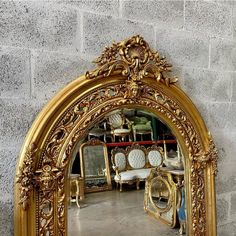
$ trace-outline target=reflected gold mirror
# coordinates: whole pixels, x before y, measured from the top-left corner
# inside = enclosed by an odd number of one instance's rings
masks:
[[[152,203],[157,209],[161,211],[161,210],[166,209],[169,204],[169,203],[171,200],[171,191],[169,186],[167,182],[163,179],[156,177],[158,178],[152,179],[151,186],[150,195],[150,199]]]
[[[15,235],[20,236],[49,235],[125,235],[129,234],[140,235],[174,235],[185,234],[189,236],[216,236],[215,177],[217,170],[217,152],[212,137],[194,104],[177,85],[177,78],[168,75],[172,66],[158,53],[151,50],[147,42],[138,35],[106,48],[96,61],[97,69],[86,73],[66,87],[51,100],[39,115],[29,132],[22,148],[16,172],[15,189]],[[84,185],[99,187],[101,179],[107,181],[110,191],[83,193]],[[94,139],[100,140],[108,152],[99,160],[103,149],[83,148],[83,144]],[[70,191],[70,177],[72,173],[75,181],[75,191]],[[77,205],[70,201],[76,196]],[[85,181],[91,177],[92,184]],[[87,230],[93,226],[93,231]]]
[[[87,142],[80,146],[80,152],[81,175],[81,177],[84,179],[85,193],[92,192],[108,190],[111,190],[112,186],[111,185],[110,168],[108,158],[107,148],[105,144],[99,140],[94,139]]]

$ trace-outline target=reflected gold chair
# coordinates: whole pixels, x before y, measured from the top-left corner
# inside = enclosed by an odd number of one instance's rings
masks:
[[[111,127],[111,133],[113,136],[113,141],[115,142],[116,137],[120,137],[123,143],[125,141],[125,137],[127,136],[129,137],[129,141],[132,141],[131,136],[131,130],[132,122],[130,122],[121,112],[117,112],[107,117],[108,123]]]

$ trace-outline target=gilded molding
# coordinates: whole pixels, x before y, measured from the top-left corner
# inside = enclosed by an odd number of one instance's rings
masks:
[[[206,224],[199,224],[199,222],[205,222],[206,220],[204,181],[204,170],[208,160],[201,159],[202,155],[198,150],[202,150],[198,135],[188,117],[178,104],[170,98],[164,93],[155,89],[155,90],[147,85],[143,85],[140,91],[140,96],[135,101],[136,104],[140,104],[146,107],[158,110],[170,120],[170,122],[174,123],[185,140],[185,143],[189,150],[189,153],[194,156],[191,168],[192,194],[193,204],[192,202],[193,210],[193,214],[192,216],[194,235],[202,234],[206,229]],[[75,133],[68,145],[64,155],[63,166],[67,166],[70,159],[71,153],[79,137],[83,136],[86,132],[85,127],[95,119],[96,119],[106,112],[110,111],[123,105],[130,105],[134,104],[134,100],[131,98],[122,99],[126,91],[126,85],[124,84],[117,87],[113,97],[120,98],[94,113],[93,116],[89,116]],[[87,103],[87,112],[91,111],[100,104],[110,100],[110,96],[106,97],[107,92],[102,93],[98,91],[95,95],[95,103]],[[88,113],[81,113],[80,119]],[[91,98],[90,94],[84,101]],[[65,204],[60,206],[65,210]],[[72,118],[76,115],[72,113]],[[67,124],[71,127],[71,122]],[[73,108],[70,110],[74,111],[76,109]],[[56,144],[60,144],[57,141]]]
[[[192,104],[189,112],[183,102],[190,103],[184,93],[172,94],[171,90],[175,90],[176,77],[170,78],[165,74],[171,70],[171,65],[157,53],[151,51],[147,43],[139,36],[135,36],[130,39],[106,48],[102,54],[96,61],[98,69],[91,72],[86,72],[85,78],[87,85],[91,86],[82,97],[78,96],[73,102],[69,92],[61,107],[53,107],[58,113],[51,118],[49,132],[46,137],[39,137],[42,141],[42,147],[40,147],[40,154],[36,156],[37,149],[35,144],[31,145],[22,157],[23,161],[17,177],[17,183],[19,183],[19,202],[26,211],[31,192],[35,193],[36,209],[36,230],[35,235],[67,235],[67,223],[66,174],[71,158],[72,152],[78,140],[86,135],[87,129],[109,112],[124,107],[137,106],[142,107],[164,117],[164,121],[173,126],[184,144],[188,155],[189,183],[190,219],[193,224],[189,226],[193,236],[200,236],[207,235],[207,217],[206,213],[208,208],[215,212],[214,206],[207,205],[206,184],[207,184],[206,171],[211,166],[214,175],[217,171],[217,151],[210,135],[206,144],[204,137],[207,131],[205,127],[194,121],[192,114],[196,115],[197,119],[202,119]],[[209,232],[215,232],[214,221]],[[108,81],[112,77],[114,81],[110,85]],[[104,83],[101,84],[100,78],[104,79]],[[120,79],[114,79],[117,74]],[[208,203],[214,200],[208,198]],[[214,185],[211,189],[214,193]],[[61,158],[58,164],[59,157]]]

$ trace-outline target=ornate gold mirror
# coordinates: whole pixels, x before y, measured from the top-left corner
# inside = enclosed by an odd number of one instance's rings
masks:
[[[181,200],[184,201],[186,195],[186,191],[184,188],[184,194],[185,195],[181,196],[180,185],[184,179],[184,170],[178,169],[180,170],[174,170],[167,167],[163,167],[159,168],[153,169],[150,174],[146,181],[144,203],[144,208],[147,213],[162,221],[168,225],[172,228],[175,228],[180,222],[181,218],[177,214],[180,210],[180,204]],[[186,205],[184,205],[182,212],[186,213]],[[184,216],[184,222],[188,221],[187,217]],[[186,232],[184,230],[181,234]]]
[[[105,144],[99,140],[95,139],[86,142],[81,145],[80,150],[81,175],[85,183],[84,185],[85,187],[85,193],[92,192],[102,191],[107,190],[111,190],[112,188],[111,184],[110,169],[108,157],[107,148]]]
[[[98,68],[85,74],[67,86],[52,99],[38,116],[27,136],[21,151],[17,168],[15,186],[15,235],[20,236],[49,235],[72,235],[76,233],[68,229],[69,190],[69,179],[74,151],[78,142],[87,142],[95,134],[93,130],[103,128],[102,124],[105,119],[109,129],[102,135],[96,137],[101,141],[108,140],[112,144],[105,143],[110,148],[121,147],[126,150],[119,160],[129,161],[129,165],[125,165],[121,168],[111,164],[109,168],[114,170],[111,174],[111,181],[113,181],[113,189],[121,200],[127,194],[133,194],[132,199],[137,198],[138,193],[154,203],[154,214],[162,213],[161,217],[157,217],[156,225],[160,218],[169,223],[168,216],[163,215],[172,209],[171,215],[177,215],[173,205],[172,199],[180,200],[172,194],[174,188],[178,186],[178,178],[172,176],[172,180],[168,180],[170,169],[166,175],[155,172],[158,178],[155,184],[150,176],[151,170],[156,168],[147,157],[148,149],[152,146],[156,148],[160,147],[169,155],[174,152],[178,154],[181,150],[184,169],[184,191],[176,190],[176,194],[184,193],[186,201],[183,206],[186,210],[187,219],[186,224],[187,235],[202,236],[216,236],[215,187],[216,162],[217,154],[213,140],[196,108],[184,92],[176,85],[177,79],[167,76],[172,66],[158,53],[152,51],[142,37],[135,36],[129,39],[106,48],[102,54],[96,61]],[[165,124],[170,130],[176,142],[174,151],[168,150],[168,140],[164,138],[155,138],[151,130],[140,128],[140,123],[145,121],[138,116],[139,121],[129,113],[131,109],[140,110],[144,113],[152,114]],[[116,170],[121,170],[127,168],[138,175],[132,179],[138,190],[132,191],[116,190],[115,183],[121,184],[120,171],[115,182]],[[114,192],[112,191],[97,193],[85,194],[85,200],[90,207],[90,196],[98,195],[99,202],[103,207],[105,194]],[[89,222],[84,218],[79,220],[78,231]],[[162,162],[158,160],[158,166],[164,164],[160,168],[168,168],[168,160]],[[152,182],[150,190],[144,192],[144,183],[148,184]],[[87,208],[75,209],[81,217]],[[173,230],[166,226],[162,231],[172,234]],[[118,118],[120,127],[111,123]],[[147,204],[145,209],[149,211],[153,205]],[[129,142],[129,147],[123,147],[123,143]],[[155,188],[162,188],[163,191],[155,192]],[[145,142],[145,137],[148,137],[149,147]],[[108,150],[108,158],[111,157],[111,150]],[[129,184],[124,184],[124,188],[129,188]],[[94,221],[98,215],[93,213]],[[143,209],[143,202],[138,206]],[[140,169],[145,169],[144,171],[136,173]],[[173,187],[170,183],[173,179]],[[137,156],[139,161],[135,161]]]

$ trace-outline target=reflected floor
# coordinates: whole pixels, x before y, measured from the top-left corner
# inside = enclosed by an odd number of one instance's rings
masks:
[[[69,235],[72,236],[76,235],[83,236],[135,236],[146,236],[144,235],[153,236],[172,236],[179,235],[178,229],[172,229],[148,215],[143,211],[144,190],[137,190],[120,192],[115,190],[111,191],[87,194],[84,202],[81,202],[81,209],[78,209],[75,203],[71,203],[69,210]]]

